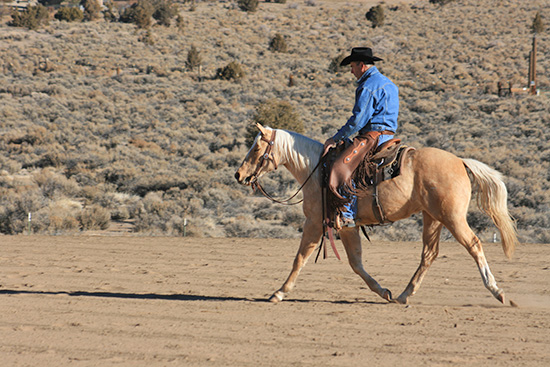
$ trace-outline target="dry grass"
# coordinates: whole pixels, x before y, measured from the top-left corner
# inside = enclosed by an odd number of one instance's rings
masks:
[[[550,182],[549,81],[550,54],[548,33],[540,34],[538,48],[538,77],[542,95],[499,98],[496,94],[497,81],[512,81],[515,87],[527,84],[527,56],[531,47],[530,27],[537,10],[548,22],[550,15],[545,0],[458,0],[441,7],[422,1],[386,2],[384,26],[373,29],[364,15],[375,2],[337,1],[289,1],[285,4],[262,3],[254,14],[241,11],[231,2],[198,2],[194,12],[185,5],[180,6],[183,28],[154,26],[149,34],[129,24],[103,22],[71,23],[55,21],[35,32],[6,26],[9,17],[4,17],[0,29],[0,166],[3,171],[0,203],[3,232],[14,233],[25,229],[23,210],[32,210],[50,218],[58,200],[71,200],[85,203],[83,209],[96,204],[109,211],[113,218],[136,219],[136,228],[148,233],[182,234],[181,219],[186,218],[197,228],[208,227],[200,235],[299,236],[299,221],[293,210],[275,206],[262,209],[262,216],[256,216],[257,200],[234,182],[233,173],[246,153],[245,132],[257,105],[271,98],[290,102],[303,120],[307,135],[322,141],[346,121],[353,103],[353,75],[328,71],[331,60],[357,45],[371,46],[385,61],[378,65],[400,87],[401,103],[399,136],[410,145],[440,147],[462,156],[481,160],[507,175],[511,209],[524,240],[549,241]],[[382,238],[420,238],[416,219],[395,227],[377,229],[374,234]],[[296,187],[289,175],[278,172],[266,180],[265,186],[283,196]],[[246,76],[237,83],[216,78],[217,70],[234,61],[240,63]],[[190,71],[186,66],[188,50],[194,45],[200,52],[203,68]],[[276,34],[283,35],[288,48],[286,53],[269,52],[269,43]],[[56,231],[72,225],[56,217],[53,225],[44,219],[36,231]],[[23,184],[16,178],[42,175],[45,169],[50,178]],[[115,194],[128,194],[128,200],[119,206],[109,204]],[[493,237],[491,226],[482,235]],[[22,203],[23,193],[34,199]]]

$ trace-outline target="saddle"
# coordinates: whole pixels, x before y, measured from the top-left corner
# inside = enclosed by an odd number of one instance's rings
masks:
[[[335,247],[333,231],[336,216],[340,214],[343,206],[348,200],[339,194],[338,190],[342,187],[346,191],[358,196],[365,192],[367,188],[373,188],[373,210],[380,224],[388,223],[378,197],[377,185],[381,182],[397,177],[400,173],[400,169],[406,152],[415,148],[403,146],[400,139],[392,139],[378,147],[374,144],[361,144],[361,140],[355,144],[341,144],[329,150],[321,159],[321,175],[323,219],[324,233],[327,234],[336,257],[341,259]],[[338,172],[336,176],[332,175],[335,164],[340,158],[351,164],[345,166],[345,170]],[[323,235],[315,261],[317,261],[322,250],[326,259],[327,250],[324,244],[325,236]],[[330,186],[335,183],[334,177],[341,179],[340,183],[336,183],[336,191]],[[370,240],[365,228],[361,226],[362,231],[366,238]],[[379,136],[375,136],[376,144]],[[359,150],[353,148],[358,146]],[[346,152],[351,153],[346,156]]]
[[[373,209],[380,225],[387,222],[378,198],[377,185],[382,182],[396,177],[401,173],[400,168],[406,151],[414,149],[401,144],[401,139],[392,139],[377,147],[378,135],[367,136],[365,140],[355,138],[353,144],[342,144],[330,150],[322,159],[324,160],[322,164],[323,170],[322,174],[324,198],[324,213],[328,223],[333,226],[334,220],[342,211],[343,207],[349,200],[345,196],[353,195],[360,196],[368,190],[373,188]]]
[[[355,195],[358,191],[362,191],[370,186],[375,186],[383,181],[395,178],[400,174],[400,169],[405,151],[413,149],[402,144],[400,139],[391,139],[378,147],[374,152],[371,157],[365,157],[360,163],[354,172],[352,176],[355,183]]]

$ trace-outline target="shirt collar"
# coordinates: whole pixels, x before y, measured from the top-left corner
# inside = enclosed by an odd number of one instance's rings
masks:
[[[359,84],[365,81],[368,77],[372,75],[376,72],[378,72],[377,68],[374,65],[368,69],[357,81],[357,84]]]

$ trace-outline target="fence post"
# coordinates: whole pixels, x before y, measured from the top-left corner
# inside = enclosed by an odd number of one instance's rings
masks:
[[[187,218],[184,218],[184,222],[183,233],[183,237],[186,237],[186,232],[187,222]]]

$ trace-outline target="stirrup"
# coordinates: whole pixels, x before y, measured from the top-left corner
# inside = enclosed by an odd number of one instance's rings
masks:
[[[356,226],[354,219],[342,218],[341,215],[336,215],[336,217],[334,223],[334,228],[336,231],[340,231],[343,227],[347,227],[352,228]]]

